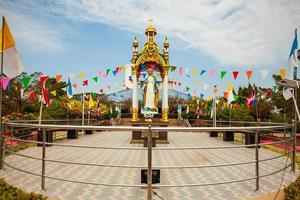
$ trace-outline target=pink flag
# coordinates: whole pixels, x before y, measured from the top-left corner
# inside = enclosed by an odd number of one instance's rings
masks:
[[[98,74],[100,77],[103,73],[103,70],[99,70]]]
[[[209,75],[212,76],[216,73],[215,72],[214,70],[210,70]]]
[[[179,70],[179,75],[181,76],[183,73],[183,68],[181,66]]]
[[[7,77],[5,77],[1,79],[1,84],[4,91],[6,91],[8,85],[11,79]]]

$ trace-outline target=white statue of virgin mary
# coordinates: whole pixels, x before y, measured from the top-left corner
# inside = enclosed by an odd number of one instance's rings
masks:
[[[143,89],[144,103],[144,111],[157,111],[156,99],[157,89],[157,81],[153,74],[153,70],[148,70],[148,75],[147,79],[146,79],[142,89]]]

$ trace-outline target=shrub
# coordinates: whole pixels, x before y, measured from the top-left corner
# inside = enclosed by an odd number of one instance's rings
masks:
[[[284,189],[285,195],[285,199],[288,200],[300,200],[300,176],[296,179],[297,180],[289,185],[289,186]]]
[[[47,199],[40,194],[23,192],[19,189],[8,184],[1,178],[0,181],[0,200],[44,200]]]

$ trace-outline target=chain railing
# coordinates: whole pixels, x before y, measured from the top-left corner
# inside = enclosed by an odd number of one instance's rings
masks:
[[[255,164],[255,176],[245,178],[216,182],[197,183],[175,184],[157,184],[156,187],[189,187],[208,186],[235,183],[244,181],[255,180],[255,190],[258,191],[259,187],[260,178],[266,177],[280,172],[290,167],[295,173],[296,137],[294,125],[284,124],[265,124],[262,126],[257,126],[239,127],[235,126],[217,127],[161,127],[143,126],[136,127],[130,126],[85,126],[75,125],[49,124],[38,124],[32,121],[28,123],[25,121],[10,122],[5,124],[6,129],[10,131],[10,134],[3,135],[0,139],[0,167],[2,170],[4,165],[18,171],[32,175],[41,177],[41,189],[46,190],[45,179],[49,179],[74,183],[118,187],[145,187],[145,184],[139,184],[91,182],[87,181],[77,180],[55,177],[50,175],[46,175],[46,171],[47,163],[59,163],[69,165],[75,165],[101,167],[114,168],[139,168],[137,169],[147,168],[147,199],[152,199],[152,168],[163,169],[190,169],[213,168],[244,165]],[[255,159],[242,162],[221,163],[208,165],[203,165],[153,166],[152,161],[152,155],[153,151],[163,150],[166,151],[174,150],[181,151],[187,150],[214,149],[235,149],[249,147],[255,148],[254,153]],[[83,145],[67,144],[55,142],[46,142],[48,132],[54,130],[70,130],[119,131],[144,131],[148,132],[147,143],[147,147],[123,147],[99,146]],[[213,131],[222,132],[230,131],[243,132],[251,132],[256,135],[254,144],[237,144],[222,146],[211,146],[163,147],[158,147],[152,148],[152,131],[189,132],[209,132]],[[58,146],[65,148],[79,148],[90,149],[113,150],[132,150],[147,151],[147,166],[139,165],[102,164],[96,163],[70,161],[55,159],[51,159],[47,158],[47,145]],[[19,168],[5,161],[5,153],[23,157],[27,159],[32,159],[40,161],[42,165],[42,169],[40,174]],[[289,157],[292,153],[291,162],[280,169],[266,174],[260,174],[260,163],[280,158],[285,156]],[[32,156],[26,155],[21,152],[14,152],[12,145],[13,141],[25,143],[33,143],[42,147],[41,158]],[[278,155],[262,159],[259,158],[259,147],[267,145],[273,145],[275,144],[284,144],[285,151],[282,155]],[[284,135],[284,139],[275,142],[259,143],[259,134],[261,131],[280,132]],[[13,135],[16,130],[31,130],[42,131],[42,141],[29,140],[24,137],[17,137]],[[10,141],[11,144],[9,149],[5,141]],[[290,133],[286,132],[291,129]]]

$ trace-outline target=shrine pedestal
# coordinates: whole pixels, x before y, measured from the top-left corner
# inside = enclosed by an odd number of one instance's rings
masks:
[[[156,132],[153,132],[153,135],[156,135],[155,140],[156,140],[155,143],[158,144],[169,144],[168,137],[168,132],[166,131],[160,131]],[[144,139],[143,134],[146,134],[146,131],[132,131],[132,138],[130,143],[144,144]],[[153,127],[168,127],[168,123],[160,122],[155,122],[155,121],[151,123],[152,128]],[[146,127],[150,124],[146,122],[132,122],[132,126],[146,126]]]

